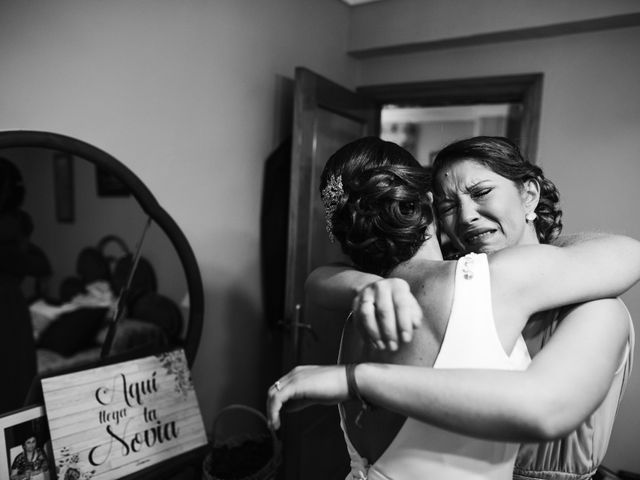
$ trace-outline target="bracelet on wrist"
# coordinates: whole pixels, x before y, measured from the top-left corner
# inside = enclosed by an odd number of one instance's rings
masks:
[[[371,408],[370,404],[364,399],[358,387],[355,375],[355,369],[358,364],[356,363],[350,363],[345,366],[346,377],[349,397],[359,401],[361,405],[360,411],[357,415],[355,421],[356,426],[362,428],[362,423],[361,425],[363,415]]]

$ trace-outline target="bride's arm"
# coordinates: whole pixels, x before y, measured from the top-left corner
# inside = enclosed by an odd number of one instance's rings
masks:
[[[354,299],[360,290],[371,284],[383,278],[381,276],[360,271],[351,266],[344,264],[333,264],[319,267],[312,271],[307,278],[305,284],[305,291],[312,302],[326,309],[345,310],[349,310]]]
[[[626,347],[629,331],[629,323],[626,309],[619,300],[610,299],[587,303],[577,307],[565,317],[549,341],[525,371],[434,369],[423,367],[368,363],[358,365],[355,371],[356,381],[362,396],[371,403],[452,431],[481,438],[505,441],[542,441],[561,437],[574,430],[601,402],[607,393]],[[312,403],[331,404],[349,398],[344,366],[302,366],[281,378],[278,388],[272,387],[269,391],[267,410],[270,422],[277,428],[280,423],[280,410],[285,402],[294,410]],[[603,315],[609,318],[609,322],[602,322]]]

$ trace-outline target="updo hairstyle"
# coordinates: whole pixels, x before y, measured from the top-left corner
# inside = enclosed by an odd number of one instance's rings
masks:
[[[537,217],[534,221],[538,239],[542,243],[549,243],[559,236],[562,228],[562,211],[559,207],[559,192],[554,184],[545,177],[541,168],[524,159],[518,147],[513,142],[503,137],[478,136],[455,142],[447,146],[438,153],[434,160],[433,173],[434,180],[444,168],[462,160],[471,160],[483,165],[502,177],[509,179],[516,183],[521,189],[526,181],[533,180],[540,186],[540,199],[535,211]]]
[[[431,175],[409,152],[394,143],[375,137],[365,137],[343,146],[329,158],[322,173],[319,192],[326,194],[325,187],[339,178],[342,184],[338,194],[332,194],[332,202],[335,196],[335,209],[327,220],[334,236],[340,242],[342,250],[360,270],[384,276],[398,264],[411,258],[425,241],[427,228],[433,221],[432,208],[427,193],[430,189]]]

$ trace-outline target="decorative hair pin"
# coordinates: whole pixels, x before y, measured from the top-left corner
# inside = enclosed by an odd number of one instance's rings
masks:
[[[321,192],[321,198],[324,206],[325,212],[326,230],[330,240],[333,244],[336,239],[333,230],[333,216],[344,194],[344,193],[341,175],[336,176],[332,175],[327,183]]]

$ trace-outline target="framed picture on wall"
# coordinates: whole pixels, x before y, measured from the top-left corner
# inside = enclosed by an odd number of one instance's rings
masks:
[[[49,480],[55,480],[55,469],[52,452],[50,435],[45,410],[42,405],[37,405],[6,414],[0,418],[0,478],[27,478]]]
[[[57,153],[53,155],[55,208],[57,221],[63,223],[73,223],[75,219],[74,190],[74,180],[73,157],[69,154]]]

